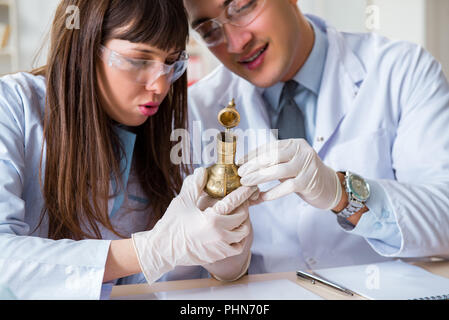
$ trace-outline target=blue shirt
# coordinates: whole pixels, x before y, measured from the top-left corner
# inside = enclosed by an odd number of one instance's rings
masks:
[[[328,40],[326,35],[320,29],[315,27],[310,21],[315,33],[315,42],[312,50],[308,58],[303,66],[297,74],[293,78],[299,85],[296,90],[295,95],[295,102],[301,110],[304,116],[305,121],[304,125],[306,134],[306,139],[311,146],[315,135],[316,119],[316,109],[317,101],[320,90],[328,49]],[[274,128],[280,113],[279,106],[280,96],[283,89],[284,83],[280,82],[265,90],[263,94],[264,99],[268,102],[270,119],[272,128]]]
[[[313,48],[308,58],[303,66],[300,70],[293,78],[299,85],[295,93],[295,102],[301,110],[304,116],[304,126],[306,135],[306,139],[311,146],[315,138],[316,118],[316,108],[329,47],[327,35],[319,28],[315,26],[313,22],[309,20],[315,35],[315,40]],[[356,227],[344,219],[338,219],[339,224],[348,232],[367,238],[380,240],[392,247],[399,248],[401,244],[401,236],[393,211],[390,207],[382,188],[376,181],[367,181],[370,185],[372,194],[366,205],[370,210],[363,215]],[[280,96],[283,89],[284,83],[280,82],[265,90],[263,94],[264,99],[268,102],[268,111],[270,118],[272,128],[274,128],[279,116],[280,112],[279,108]]]

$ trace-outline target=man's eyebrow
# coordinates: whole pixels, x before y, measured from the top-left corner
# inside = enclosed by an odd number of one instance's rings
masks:
[[[193,21],[191,24],[192,29],[194,29],[199,25],[204,22],[211,19],[212,18],[206,17],[202,17]],[[219,7],[222,9],[226,8],[230,3],[234,1],[235,0],[225,0],[221,6]]]

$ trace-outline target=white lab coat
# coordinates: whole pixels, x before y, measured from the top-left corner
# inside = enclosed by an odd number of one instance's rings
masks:
[[[103,286],[105,266],[111,240],[120,238],[100,225],[103,240],[87,240],[79,241],[65,240],[55,241],[47,239],[48,231],[47,219],[36,229],[44,204],[39,182],[39,167],[43,136],[42,122],[45,104],[45,78],[27,73],[20,73],[0,78],[0,285],[8,288],[19,299],[94,299],[107,298],[111,285]],[[145,207],[145,198],[129,162],[122,161],[123,181],[129,195],[127,199],[122,194],[110,200],[108,206],[111,223],[118,232],[127,237],[146,228],[149,212],[138,210]],[[208,273],[201,267],[179,267],[164,275],[161,280],[171,280],[195,278],[203,276]],[[127,159],[131,159],[136,138],[134,134],[117,127],[117,132],[124,146]],[[143,273],[119,280],[118,284],[146,283]]]
[[[300,268],[321,268],[353,264],[363,264],[401,257],[449,256],[449,130],[449,87],[440,66],[429,53],[414,44],[391,41],[375,34],[360,34],[340,33],[317,17],[309,16],[317,26],[328,34],[329,49],[317,106],[316,135],[313,146],[323,161],[334,170],[350,170],[378,183],[385,194],[386,203],[393,209],[402,241],[400,248],[391,247],[380,239],[367,239],[344,230],[332,213],[316,209],[308,205],[295,195],[251,208],[251,215],[255,236],[250,273],[290,271]],[[242,119],[239,129],[270,129],[270,123],[261,90],[220,65],[214,72],[191,88],[189,98],[192,126],[197,131],[195,121],[201,121],[203,130],[214,128],[221,130],[217,121],[217,113],[234,97]],[[241,158],[248,150],[267,142],[262,135],[249,136],[249,148],[237,151],[237,158]],[[210,143],[207,133],[202,148],[204,165],[211,163],[211,156],[205,146]]]
[[[104,240],[87,240],[79,241],[65,240],[55,241],[47,239],[48,231],[48,223],[46,218],[36,231],[44,204],[39,182],[39,169],[40,157],[43,140],[43,118],[46,91],[44,78],[26,73],[19,73],[1,78],[0,85],[0,283],[8,287],[20,299],[99,299],[102,291],[105,264],[111,240],[120,238],[104,228],[100,227]],[[123,180],[134,200],[118,197],[109,201],[109,210],[112,224],[120,233],[127,235],[144,230],[149,212],[139,211],[128,213],[126,207],[141,208],[145,205],[137,200],[142,194],[128,165]],[[128,157],[132,156],[135,137],[126,131],[119,129],[118,134],[124,142]]]

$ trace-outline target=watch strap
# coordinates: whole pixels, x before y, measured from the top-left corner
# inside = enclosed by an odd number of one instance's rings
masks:
[[[344,210],[337,214],[337,216],[342,218],[346,219],[350,217],[356,213],[360,210],[366,205],[356,200],[353,201],[349,201],[349,203],[347,207]]]
[[[343,187],[345,190],[347,194],[348,198],[348,203],[347,207],[337,214],[338,217],[346,219],[350,218],[353,215],[362,209],[365,205],[365,203],[358,200],[354,197],[350,189],[349,188],[347,180],[350,174],[349,172],[340,172],[345,175],[345,179],[343,181]]]

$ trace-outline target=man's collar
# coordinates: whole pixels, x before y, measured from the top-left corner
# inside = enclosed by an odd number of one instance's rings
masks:
[[[315,34],[315,40],[313,48],[305,63],[297,74],[292,78],[302,86],[313,92],[314,94],[318,95],[321,87],[321,83],[328,52],[328,39],[326,33],[318,27],[309,19],[308,20]],[[280,82],[262,91],[270,106],[275,109],[277,108],[284,83]]]
[[[297,82],[317,95],[318,95],[320,90],[322,77],[327,56],[328,48],[328,40],[326,34],[316,26],[313,22],[309,20],[309,22],[312,27],[314,31],[315,36],[315,40],[313,48],[308,58],[305,63],[300,70],[295,76],[294,78]]]

